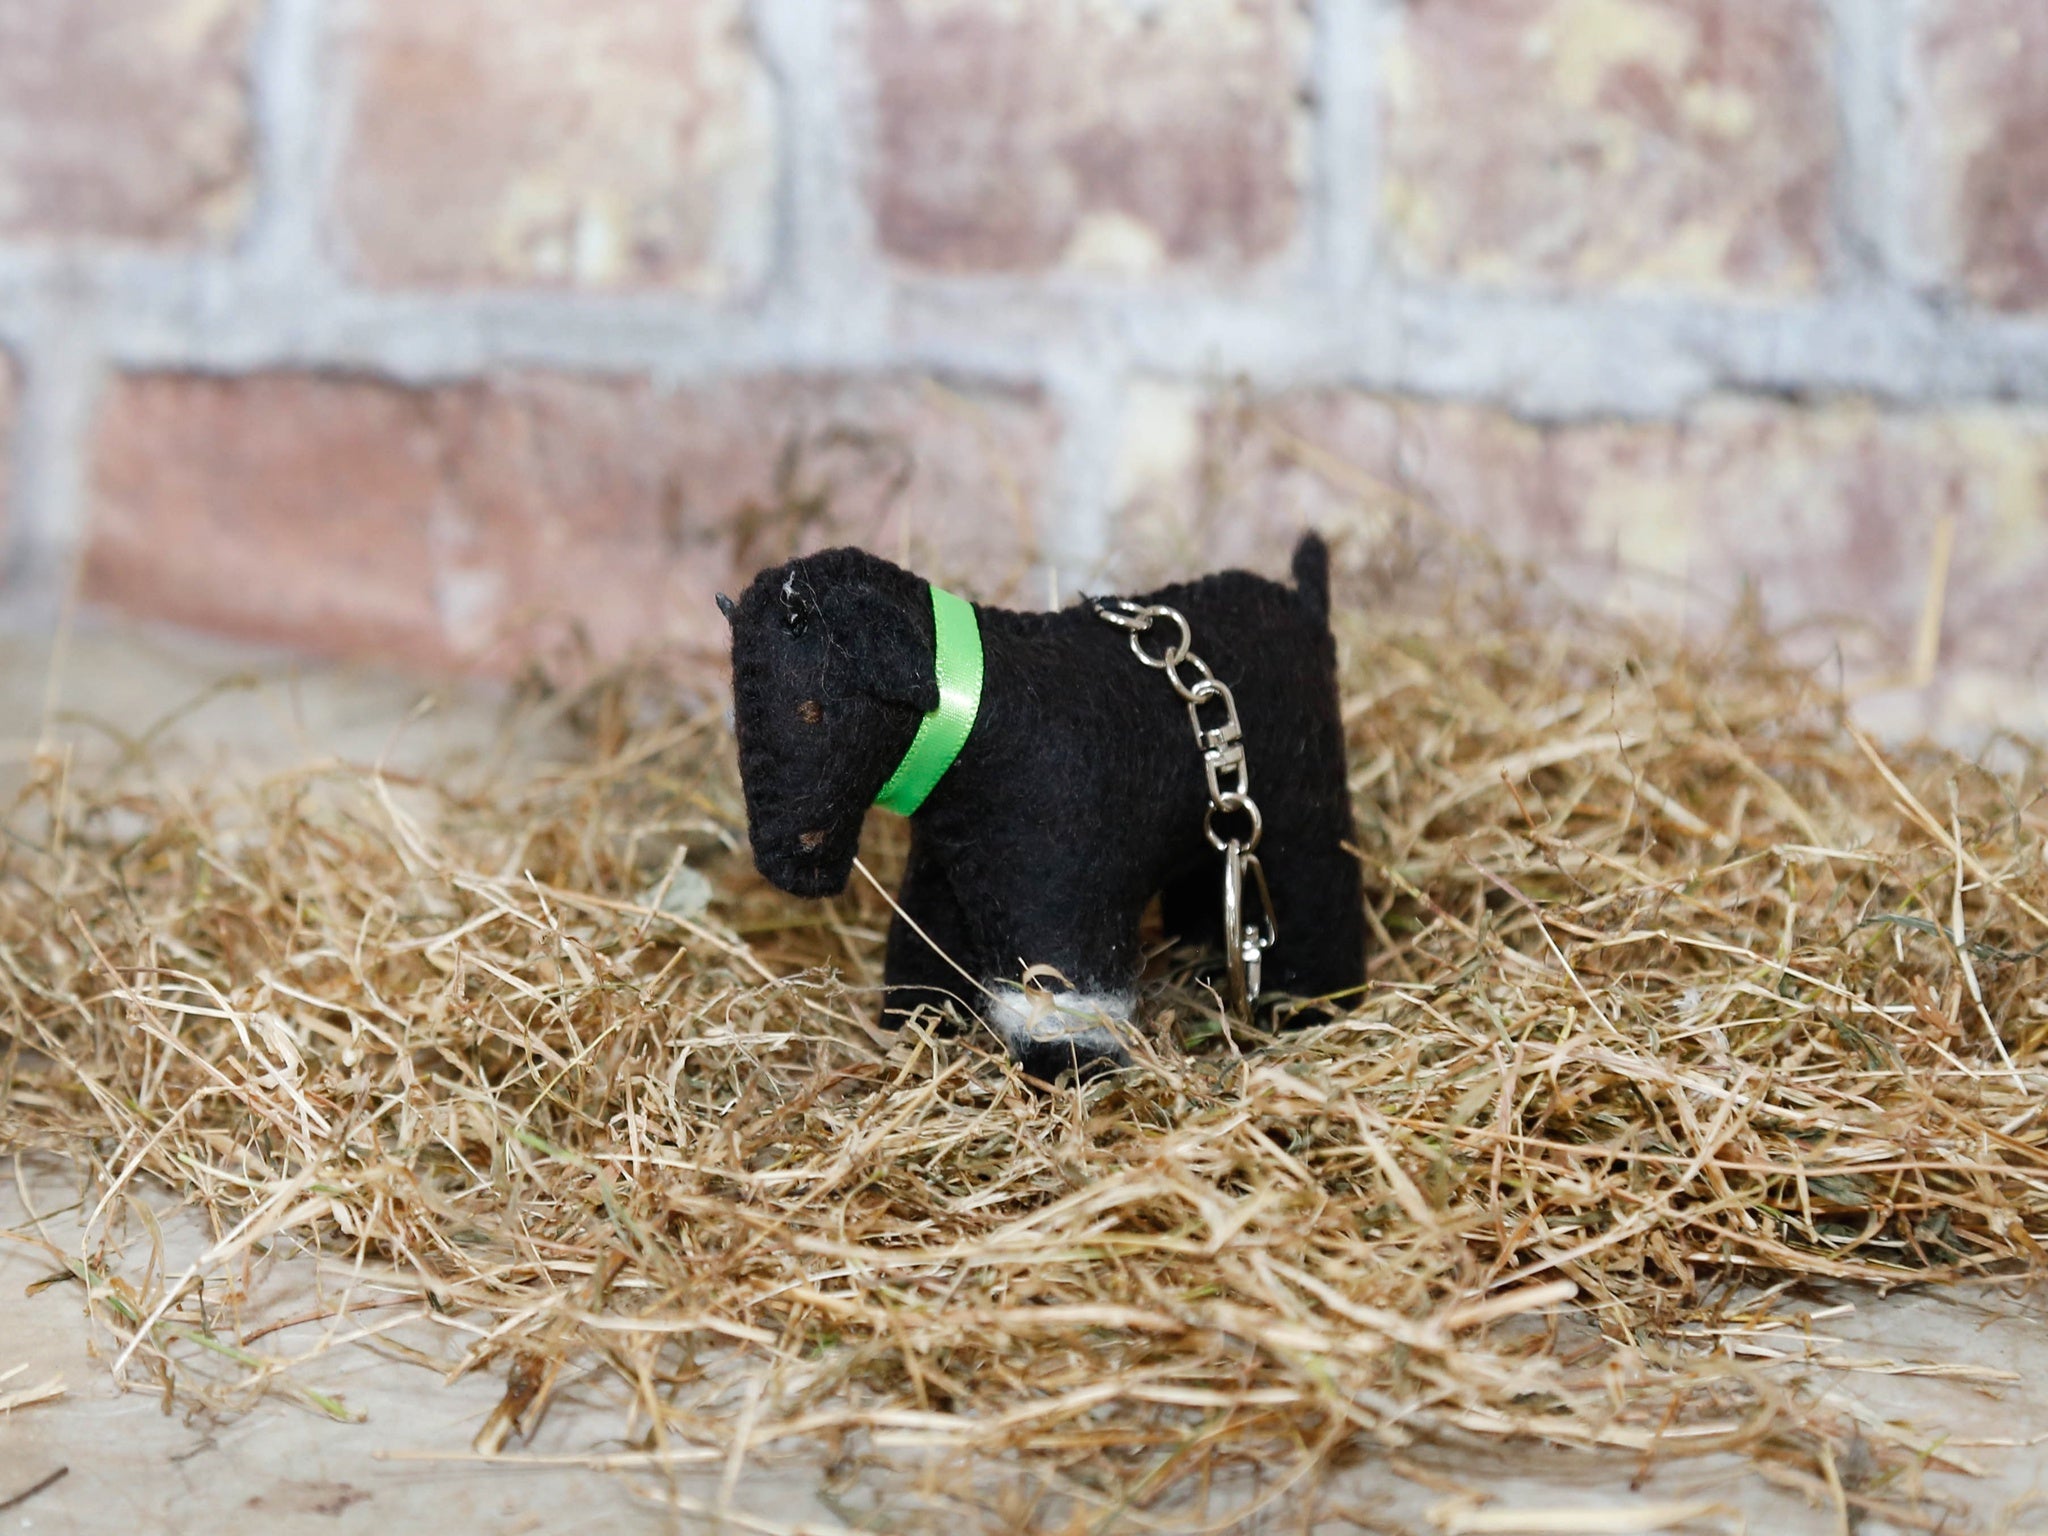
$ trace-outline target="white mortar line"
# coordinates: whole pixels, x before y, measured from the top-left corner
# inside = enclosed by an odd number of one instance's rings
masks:
[[[65,257],[0,251],[0,338],[32,335],[45,303],[82,295],[121,365],[238,371],[292,365],[367,369],[409,381],[466,376],[498,365],[537,364],[602,374],[670,373],[693,381],[761,370],[939,368],[1013,384],[1041,378],[1047,357],[1077,349],[1148,372],[1199,378],[1225,373],[1271,384],[1351,382],[1509,405],[1550,415],[1675,410],[1705,389],[1848,390],[1928,404],[2020,399],[2048,403],[2048,317],[1982,313],[1892,290],[1760,306],[1676,297],[1537,296],[1416,280],[1386,287],[1406,332],[1403,359],[1367,349],[1369,305],[1335,323],[1324,293],[1134,292],[1078,282],[895,277],[886,284],[889,307],[853,324],[795,325],[783,306],[723,311],[661,295],[311,291],[261,281],[248,263],[230,257],[89,253]]]
[[[104,378],[101,350],[91,315],[53,303],[38,315],[39,324],[17,356],[22,385],[7,511],[3,625],[41,630],[54,622],[66,597],[85,532],[88,459],[92,424]]]
[[[1907,245],[1911,209],[1902,79],[1911,38],[1904,0],[1829,0],[1834,84],[1841,154],[1834,185],[1834,207],[1842,248],[1842,279],[1852,287],[1895,288],[1911,269]]]
[[[337,284],[323,241],[326,200],[332,166],[331,130],[338,105],[329,96],[331,68],[322,62],[331,19],[324,0],[270,0],[254,48],[251,76],[257,191],[251,225],[242,243],[241,260],[247,279],[306,298]]]
[[[1048,365],[1047,397],[1058,415],[1061,433],[1044,533],[1046,562],[1058,575],[1063,597],[1099,587],[1112,560],[1113,502],[1126,394],[1126,375],[1094,358],[1057,358]]]
[[[1356,299],[1379,265],[1377,230],[1381,201],[1379,121],[1383,30],[1372,10],[1375,0],[1322,0],[1314,20],[1316,176],[1311,190],[1316,204],[1304,213],[1318,229],[1322,281],[1342,305]]]
[[[1880,0],[1894,35],[1894,46],[1884,65],[1890,112],[1880,123],[1881,151],[1890,158],[1890,218],[1884,229],[1892,274],[1899,283],[1930,296],[1938,294],[1951,236],[1938,193],[1939,170],[1912,128],[1916,120],[1931,121],[1931,104],[1927,98],[1928,82],[1918,67],[1917,41],[1930,21],[1930,0]]]
[[[775,86],[779,159],[776,260],[760,315],[764,327],[788,334],[792,351],[884,359],[887,355],[889,277],[879,256],[861,181],[861,148],[867,141],[873,107],[862,88],[865,41],[857,8],[811,0],[757,0],[753,12],[755,42]]]

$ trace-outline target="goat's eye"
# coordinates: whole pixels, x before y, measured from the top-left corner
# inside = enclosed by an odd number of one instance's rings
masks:
[[[799,636],[805,633],[809,625],[809,615],[800,607],[791,603],[784,608],[784,623],[788,633]]]
[[[822,720],[822,709],[818,701],[807,699],[799,703],[796,709],[797,718],[806,725],[818,725]]]

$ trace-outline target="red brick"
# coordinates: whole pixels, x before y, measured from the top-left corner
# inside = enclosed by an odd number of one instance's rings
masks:
[[[55,241],[98,239],[159,244],[218,244],[237,226],[250,196],[251,130],[246,76],[257,0],[0,0],[0,237]]]
[[[603,658],[666,644],[705,659],[723,650],[713,593],[796,551],[855,541],[993,597],[1012,591],[1035,554],[1056,434],[1044,406],[1024,394],[947,388],[923,379],[771,377],[669,395],[641,383],[523,375],[421,390],[328,375],[273,375],[229,380],[160,374],[118,381],[101,419],[85,588],[91,598],[133,614],[318,652],[501,671],[573,643]]]
[[[1305,56],[1308,28],[1298,0],[1176,0],[1172,5],[1116,0],[876,0],[867,11],[876,118],[871,190],[881,245],[890,255],[919,268],[964,272],[1016,272],[1060,267],[1140,273],[1166,268],[1239,269],[1283,250],[1297,229],[1306,157]]]
[[[1920,160],[1934,179],[1926,209],[1933,227],[1922,232],[1953,281],[1980,303],[2011,310],[2048,308],[2048,9],[2036,0],[1929,0],[1919,38],[1922,90],[1916,130]]]
[[[1909,664],[1927,595],[1938,524],[1947,517],[1955,529],[1954,559],[1944,585],[1943,666],[2032,673],[2048,666],[2048,416],[1999,408],[1913,416],[1848,402],[1810,410],[1726,400],[1677,425],[1592,427],[1559,436],[1554,467],[1559,498],[1576,509],[1579,546],[1668,579],[1644,594],[1672,601],[1681,584],[1725,604],[1747,585],[1780,624],[1813,624],[1812,645],[1836,645],[1852,673],[1899,673]]]
[[[351,125],[336,196],[341,242],[352,270],[379,283],[437,285],[476,282],[572,286],[585,289],[674,288],[714,295],[748,287],[762,274],[772,233],[775,156],[772,101],[765,73],[750,44],[743,0],[520,0],[515,14],[497,0],[359,0],[339,50]]]
[[[1711,620],[1752,589],[1777,624],[1809,626],[1808,641],[1839,646],[1850,669],[1866,676],[1905,668],[1925,603],[1937,523],[1951,516],[1957,536],[1944,607],[1942,662],[1951,669],[2048,675],[2048,414],[1991,408],[1914,417],[1847,402],[1808,409],[1735,400],[1713,401],[1679,423],[1603,423],[1540,429],[1486,409],[1314,390],[1236,406],[1161,390],[1143,394],[1131,414],[1117,547],[1129,571],[1144,576],[1235,561],[1278,575],[1297,532],[1313,525],[1336,535],[1339,571],[1367,568],[1399,544],[1428,551],[1458,546],[1470,536],[1539,564],[1570,590],[1628,607]]]
[[[336,654],[438,655],[444,647],[435,601],[431,532],[443,482],[440,448],[420,399],[377,386],[306,377],[237,381],[160,375],[126,380],[112,386],[98,435],[85,587],[91,597],[143,616]]]
[[[1384,204],[1397,255],[1418,272],[1532,286],[1634,285],[1721,293],[1794,294],[1817,287],[1831,259],[1829,185],[1836,152],[1835,115],[1828,66],[1829,31],[1821,0],[1417,0],[1403,8],[1404,24],[1389,70]]]

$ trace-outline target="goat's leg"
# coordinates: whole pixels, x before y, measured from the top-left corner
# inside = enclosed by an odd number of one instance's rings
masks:
[[[1273,903],[1277,941],[1264,957],[1261,1001],[1328,999],[1322,1006],[1309,1006],[1291,1016],[1294,1023],[1316,1022],[1355,1004],[1364,979],[1366,943],[1362,877],[1357,858],[1341,845],[1354,836],[1347,813],[1290,817],[1285,799],[1276,799],[1268,812],[1266,832],[1259,853]]]
[[[1221,854],[1204,859],[1190,871],[1170,880],[1160,893],[1162,927],[1169,938],[1198,949],[1215,949],[1221,944],[1223,863]]]
[[[1134,1018],[1141,953],[1139,923],[1145,899],[1140,892],[1110,888],[1089,851],[1079,851],[1068,869],[1011,865],[981,887],[989,890],[985,952],[992,961],[978,1009],[1028,1075],[1049,1081],[1070,1070],[1085,1075],[1128,1064],[1127,1032]]]
[[[969,1017],[979,1012],[978,961],[967,923],[945,868],[913,839],[905,876],[888,932],[884,971],[885,993],[881,1021],[885,1028],[898,1028],[922,1007],[944,1014],[951,1003],[954,1011]]]

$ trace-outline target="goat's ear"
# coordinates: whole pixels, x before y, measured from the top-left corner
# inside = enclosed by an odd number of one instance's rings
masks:
[[[857,593],[848,632],[839,638],[853,659],[857,688],[881,701],[911,706],[925,713],[937,708],[939,700],[933,644],[927,632],[903,604],[879,593],[864,590]]]

